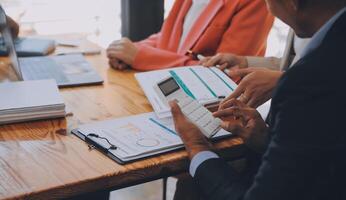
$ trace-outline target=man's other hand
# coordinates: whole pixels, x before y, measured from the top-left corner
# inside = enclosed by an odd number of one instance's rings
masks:
[[[222,128],[235,134],[241,137],[248,146],[254,150],[261,153],[265,150],[268,140],[267,136],[268,132],[268,128],[266,124],[259,113],[258,113],[256,109],[250,107],[240,101],[233,99],[224,102],[223,108],[218,111],[214,113],[214,117],[217,117],[223,120],[222,124]]]
[[[242,79],[235,91],[229,96],[223,102],[225,102],[231,99],[238,99],[242,102],[253,108],[256,108],[272,98],[272,93],[277,84],[278,81],[284,72],[269,70],[265,68],[254,68],[250,67],[245,69],[236,69],[230,70],[229,75],[231,77],[242,77]],[[222,108],[222,102],[219,106]]]

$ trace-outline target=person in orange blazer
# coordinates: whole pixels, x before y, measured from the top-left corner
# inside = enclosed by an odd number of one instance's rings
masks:
[[[169,15],[165,21],[160,32],[142,41],[134,43],[126,38],[114,42],[107,48],[107,55],[109,59],[109,64],[116,69],[124,69],[131,67],[134,69],[143,71],[174,67],[179,66],[187,66],[197,64],[198,60],[192,56],[187,54],[189,50],[197,54],[208,56],[212,56],[219,52],[226,53],[233,53],[239,55],[244,55],[263,56],[266,48],[266,40],[273,23],[273,16],[269,13],[263,0],[210,0],[208,4],[195,21],[184,41],[180,44],[181,37],[183,30],[184,19],[192,4],[192,0],[176,0]]]

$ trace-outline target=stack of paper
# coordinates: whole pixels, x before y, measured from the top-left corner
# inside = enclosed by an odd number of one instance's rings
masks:
[[[190,67],[181,67],[169,69],[138,73],[135,76],[152,106],[155,112],[159,118],[163,118],[171,116],[170,109],[167,102],[163,102],[154,89],[154,85],[166,78],[172,76],[184,90],[187,94],[201,103],[204,104],[212,103],[220,100],[220,98],[229,96],[232,92],[236,89],[237,85],[235,82],[219,69],[215,67],[209,68],[201,66],[192,66]]]
[[[0,85],[0,92],[1,96],[0,101],[0,124],[4,124],[18,122],[35,120],[52,118],[65,117],[65,105],[63,100],[59,93],[55,80],[39,80],[37,81],[14,82],[2,83]]]

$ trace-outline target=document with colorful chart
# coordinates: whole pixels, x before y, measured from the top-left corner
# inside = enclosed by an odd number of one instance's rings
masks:
[[[183,144],[178,134],[175,130],[172,118],[159,119],[153,112],[122,118],[104,121],[83,125],[71,132],[88,143],[90,147],[99,150],[114,160],[120,163],[125,163],[174,150],[184,147]],[[232,134],[222,129],[213,138],[223,138]]]

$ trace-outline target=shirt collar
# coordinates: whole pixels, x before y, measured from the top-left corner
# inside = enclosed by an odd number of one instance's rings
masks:
[[[317,48],[322,42],[323,40],[326,36],[328,32],[332,27],[339,17],[346,11],[346,7],[345,7],[342,9],[337,13],[322,26],[319,30],[319,31],[314,34],[311,40],[304,50],[301,56],[302,57],[306,56],[309,53],[313,50]]]

